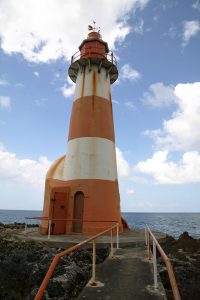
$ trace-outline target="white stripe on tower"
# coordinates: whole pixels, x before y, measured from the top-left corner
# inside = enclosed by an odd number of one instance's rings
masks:
[[[103,138],[92,137],[81,138],[73,139],[69,141],[68,145],[67,158],[65,162],[64,175],[65,180],[82,179],[95,179],[110,180],[114,181],[117,180],[117,175],[115,153],[115,146],[113,142]]]
[[[89,66],[87,66],[84,72],[79,72],[76,81],[76,85],[75,92],[74,101],[80,98],[80,97],[89,96],[93,96],[91,95],[102,97],[104,101],[105,100],[110,100],[110,77],[106,72],[106,71],[103,67],[99,73],[98,70],[97,66],[92,66],[91,70],[90,71]]]

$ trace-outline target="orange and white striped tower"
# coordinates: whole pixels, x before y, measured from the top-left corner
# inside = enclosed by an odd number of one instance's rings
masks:
[[[120,210],[120,198],[119,193],[116,160],[115,141],[110,84],[114,83],[118,76],[118,72],[115,59],[112,52],[109,51],[107,43],[103,41],[99,32],[92,28],[92,32],[89,33],[87,39],[83,40],[77,53],[72,57],[69,69],[69,75],[72,81],[76,83],[74,99],[71,116],[66,156],[62,157],[56,161],[47,173],[45,192],[45,198],[43,216],[54,219],[53,224],[52,233],[65,233],[76,232],[90,234],[96,233],[107,228],[117,222],[122,230],[122,222]],[[47,222],[44,220],[40,228],[41,232],[46,233],[47,229]]]

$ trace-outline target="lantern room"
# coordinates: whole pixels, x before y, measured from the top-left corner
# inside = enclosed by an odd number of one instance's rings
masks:
[[[88,33],[87,39],[83,40],[83,41],[79,47],[80,53],[80,57],[83,58],[91,58],[93,57],[103,59],[101,58],[106,58],[107,55],[109,51],[107,43],[102,40],[99,32],[93,32],[95,31]]]

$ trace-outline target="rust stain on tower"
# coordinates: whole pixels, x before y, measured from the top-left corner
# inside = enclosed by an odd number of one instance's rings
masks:
[[[85,81],[85,66],[83,69],[82,85],[81,92],[81,97],[84,97]]]
[[[56,160],[49,170],[46,177],[44,201],[43,213],[43,217],[47,217],[53,220],[51,231],[52,234],[67,234],[74,233],[93,234],[102,231],[115,223],[119,223],[120,231],[126,225],[121,217],[120,204],[116,160],[114,129],[110,85],[116,81],[118,76],[118,72],[115,59],[106,42],[102,40],[101,34],[94,29],[81,44],[78,52],[73,55],[68,73],[72,81],[76,83],[74,98],[71,115],[66,155]],[[47,234],[48,228],[48,222],[43,220],[39,230],[43,234]]]

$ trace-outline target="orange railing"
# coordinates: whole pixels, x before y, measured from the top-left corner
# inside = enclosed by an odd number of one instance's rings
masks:
[[[147,246],[148,252],[148,260],[151,260],[151,248],[150,250],[151,244],[151,239],[152,237],[153,245],[153,256],[154,276],[154,285],[156,289],[158,287],[157,276],[157,266],[156,249],[158,250],[166,266],[170,282],[173,294],[175,300],[181,300],[181,298],[177,285],[176,279],[174,273],[173,268],[169,259],[158,242],[154,235],[149,227],[149,226],[146,225],[145,230],[145,238]]]
[[[111,250],[110,255],[112,258],[113,254],[113,231],[115,228],[118,236],[118,224],[115,224],[115,225],[107,229],[80,243],[55,255],[55,256],[40,287],[34,299],[39,300],[43,298],[44,292],[55,269],[58,263],[60,258],[79,249],[85,245],[92,241],[93,243],[93,258],[92,273],[92,277],[90,281],[90,285],[95,286],[96,284],[95,274],[96,272],[96,239],[101,236],[107,233],[108,232],[110,232],[111,242]],[[118,247],[119,246],[117,242],[117,249]],[[117,240],[118,242],[118,238],[117,236]]]

